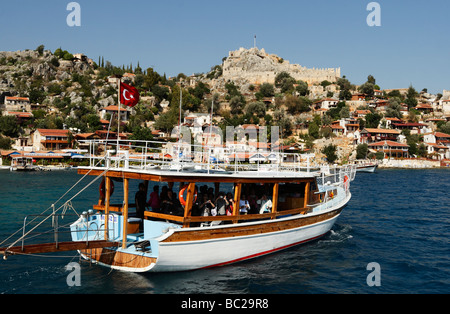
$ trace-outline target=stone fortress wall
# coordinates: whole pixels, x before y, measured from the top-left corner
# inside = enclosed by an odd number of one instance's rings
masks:
[[[310,84],[319,83],[325,80],[329,81],[333,83],[340,77],[340,68],[330,68],[320,69],[314,68],[310,69],[297,64],[291,64],[287,61],[273,54],[267,54],[264,49],[253,48],[249,49],[241,48],[236,51],[230,51],[228,57],[223,64],[223,76],[225,80],[246,80],[252,84],[256,84],[269,83],[274,84],[276,75],[282,72],[288,72],[294,79],[304,81]]]

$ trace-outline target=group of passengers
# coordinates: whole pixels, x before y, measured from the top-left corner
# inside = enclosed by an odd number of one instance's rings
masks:
[[[157,212],[174,215],[179,215],[184,211],[178,199],[174,194],[171,188],[164,185],[160,194],[159,191],[159,186],[155,185],[152,192],[150,193],[150,197],[148,201],[147,200],[145,190],[145,186],[142,182],[139,185],[139,191],[135,194],[136,209],[137,217],[143,219],[145,210],[149,207],[153,212]]]
[[[247,214],[266,213],[271,212],[272,206],[272,202],[264,192],[259,198],[253,189],[247,198],[247,194],[242,194],[238,205],[236,204],[232,193],[218,192],[216,197],[214,197],[214,189],[205,185],[200,188],[199,197],[193,208],[193,215],[198,216],[222,216],[226,215],[231,216],[237,206],[240,214]]]
[[[146,208],[149,207],[154,212],[182,216],[185,211],[177,196],[173,191],[171,186],[163,186],[160,194],[158,185],[154,186],[148,201],[146,200],[145,185],[141,183],[135,197],[137,216],[143,219]],[[232,192],[218,192],[216,195],[213,188],[204,185],[199,188],[199,192],[193,204],[192,211],[192,216],[223,216],[225,215],[232,216],[236,206]],[[255,193],[254,188],[247,192],[242,194],[238,205],[240,214],[261,214],[271,212],[272,205],[272,201],[268,198],[266,193]]]

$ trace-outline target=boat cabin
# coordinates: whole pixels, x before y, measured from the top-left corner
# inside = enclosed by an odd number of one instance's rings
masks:
[[[123,228],[123,239],[127,239],[128,235],[143,232],[141,219],[165,221],[180,225],[184,228],[212,226],[222,224],[231,224],[259,220],[269,220],[291,215],[304,214],[308,213],[315,204],[319,204],[326,197],[325,192],[319,192],[315,177],[311,175],[300,178],[294,176],[290,178],[263,177],[231,174],[212,174],[208,175],[180,173],[176,175],[171,174],[159,175],[145,173],[114,171],[107,171],[100,187],[100,195],[98,203],[92,208],[107,215],[112,214],[122,215],[127,226]],[[138,180],[141,184],[145,197],[146,209],[140,217],[136,217],[131,209],[136,209],[137,216],[139,216],[139,201],[134,198],[137,191],[130,191],[130,180]],[[117,188],[114,183],[123,182],[124,196],[123,204],[110,204],[111,195]],[[79,169],[78,174],[100,175],[103,170]],[[158,194],[159,200],[153,207],[149,207],[149,195],[153,192]],[[109,220],[105,219],[105,231]],[[332,191],[328,191],[329,195],[333,195]]]

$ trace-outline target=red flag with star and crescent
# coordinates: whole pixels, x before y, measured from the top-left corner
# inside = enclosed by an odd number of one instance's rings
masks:
[[[132,107],[136,106],[139,101],[140,97],[138,90],[134,87],[124,83],[120,83],[120,100],[121,104],[126,105],[124,106]]]

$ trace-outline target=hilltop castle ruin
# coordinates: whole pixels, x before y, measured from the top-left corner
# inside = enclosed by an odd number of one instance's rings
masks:
[[[282,72],[288,72],[294,79],[304,81],[310,84],[319,83],[325,80],[334,83],[340,76],[340,68],[310,69],[297,64],[291,64],[287,61],[273,54],[267,54],[264,49],[253,48],[249,49],[241,48],[236,51],[230,51],[228,56],[223,64],[223,76],[225,80],[230,80],[234,81],[243,79],[252,84],[274,83],[276,75]]]

